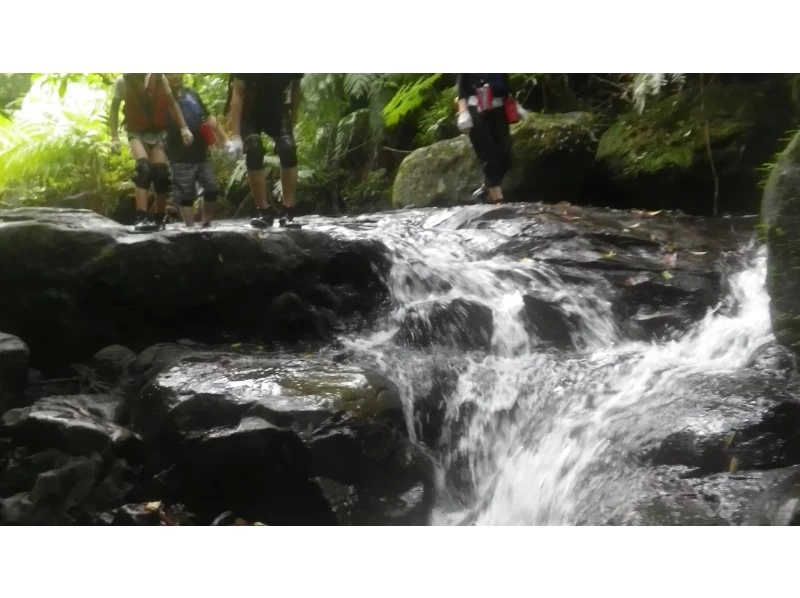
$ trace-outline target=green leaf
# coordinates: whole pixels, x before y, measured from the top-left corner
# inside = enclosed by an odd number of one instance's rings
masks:
[[[666,280],[670,280],[674,277],[673,276],[668,270],[664,270],[662,273],[662,278]]]
[[[58,92],[59,98],[63,99],[66,93],[69,81],[67,77],[63,77],[59,86]]]

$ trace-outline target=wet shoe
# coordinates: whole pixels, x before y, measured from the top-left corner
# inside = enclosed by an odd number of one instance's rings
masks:
[[[202,228],[206,229],[211,227],[211,222],[209,221],[205,221],[207,222],[203,222],[201,226]]]
[[[294,208],[289,208],[284,211],[279,220],[279,226],[289,228],[299,228],[302,226],[294,222]]]
[[[252,227],[264,229],[272,227],[274,223],[274,215],[270,211],[266,210],[259,210],[259,215],[255,218],[252,219],[250,223]]]
[[[143,218],[135,222],[134,229],[135,232],[146,233],[159,231],[161,227],[155,222],[149,219]]]

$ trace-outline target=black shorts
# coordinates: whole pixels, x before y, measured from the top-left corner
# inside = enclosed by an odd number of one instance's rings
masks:
[[[280,139],[294,143],[293,126],[290,109],[284,102],[280,101],[260,106],[258,110],[251,113],[242,115],[240,127],[241,138],[245,139],[250,136],[264,133],[277,142]]]

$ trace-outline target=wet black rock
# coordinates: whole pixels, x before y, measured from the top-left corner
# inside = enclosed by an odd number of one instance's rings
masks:
[[[24,389],[28,376],[28,367],[30,356],[30,352],[26,343],[16,336],[0,332],[0,414],[10,408],[24,405]]]
[[[88,210],[28,208],[3,211],[0,215],[0,319],[0,328],[27,340],[37,364],[59,364],[87,359],[102,347],[121,340],[135,349],[166,339],[188,337],[207,342],[222,342],[221,331],[256,341],[275,340],[277,332],[268,317],[264,322],[257,315],[267,311],[271,300],[289,291],[313,305],[315,284],[323,284],[347,290],[356,297],[348,304],[354,309],[370,309],[386,294],[383,277],[389,265],[383,243],[368,239],[347,239],[309,230],[262,232],[243,224],[220,225],[202,233],[178,228],[151,234],[135,234],[129,229]]]
[[[685,418],[676,418],[676,425],[682,428],[670,433],[644,455],[646,460],[656,465],[681,465],[693,468],[696,475],[738,470],[762,470],[785,467],[800,463],[800,403],[784,390],[771,386],[771,378],[762,375],[698,377],[690,394],[685,399],[687,405],[693,402],[697,409],[714,410],[719,423],[711,429],[700,420],[694,426],[679,423]],[[723,393],[724,399],[713,404],[703,404],[704,398],[713,387],[713,393]]]
[[[16,446],[24,446],[37,450],[45,450],[55,448],[74,455],[88,455],[96,452],[106,456],[115,456],[141,463],[143,446],[139,436],[118,423],[124,399],[113,395],[77,395],[48,397],[39,400],[29,407],[10,410],[3,415],[0,436],[9,440]]]
[[[92,358],[91,363],[104,378],[109,380],[116,381],[129,375],[133,366],[137,359],[137,354],[130,349],[121,345],[110,345],[97,352]]]
[[[555,304],[544,299],[526,294],[523,298],[524,304],[524,315],[526,328],[529,334],[536,340],[562,348],[571,346],[571,329],[566,314]]]
[[[448,303],[437,302],[424,306],[410,309],[401,323],[396,339],[399,344],[420,347],[442,346],[464,350],[489,350],[494,330],[493,316],[491,308],[478,302],[462,299],[456,299]]]
[[[767,489],[754,500],[745,520],[745,525],[764,525],[777,526],[800,525],[800,471],[796,467],[794,472],[785,479]]]

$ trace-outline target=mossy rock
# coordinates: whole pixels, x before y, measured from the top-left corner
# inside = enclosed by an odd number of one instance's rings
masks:
[[[770,309],[774,335],[781,344],[800,354],[800,134],[798,132],[771,171],[763,197],[761,235],[766,241],[768,252],[767,290],[771,298]]]
[[[779,137],[791,126],[792,112],[790,94],[781,80],[757,84],[707,84],[702,95],[698,86],[671,95],[650,100],[642,114],[633,110],[618,117],[601,136],[596,156],[599,170],[624,190],[633,191],[631,201],[638,207],[680,208],[689,211],[710,211],[713,203],[713,177],[706,139],[706,119],[712,157],[719,181],[720,210],[754,210],[759,197],[757,169],[774,154]]]
[[[592,117],[584,112],[560,115],[548,115],[532,114],[511,129],[513,165],[503,184],[507,200],[570,199],[578,192],[591,167],[596,146]],[[394,182],[392,203],[396,207],[453,205],[469,200],[472,193],[481,183],[483,178],[481,169],[467,136],[463,135],[455,139],[439,142],[412,152],[401,164]]]

